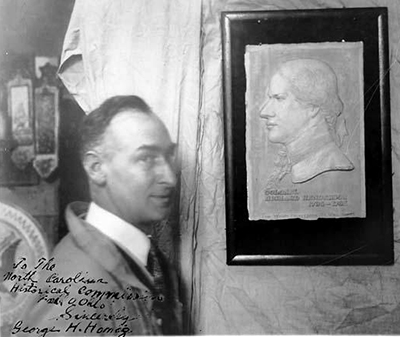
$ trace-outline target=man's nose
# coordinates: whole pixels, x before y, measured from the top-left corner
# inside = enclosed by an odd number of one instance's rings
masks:
[[[262,105],[260,109],[260,117],[263,118],[269,118],[275,116],[274,108],[272,102],[272,100],[268,98]]]
[[[162,165],[160,165],[158,169],[158,173],[160,178],[160,183],[162,183],[171,187],[175,187],[177,182],[177,171],[175,163],[173,163],[166,159],[164,159]]]

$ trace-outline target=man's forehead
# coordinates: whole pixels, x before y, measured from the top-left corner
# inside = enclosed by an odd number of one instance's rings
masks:
[[[137,130],[134,132],[141,132],[148,129],[156,129],[162,131],[167,131],[165,126],[161,120],[153,113],[147,113],[139,111],[131,111],[124,111],[117,114],[111,121],[108,128],[116,132],[127,132],[130,130]]]
[[[157,118],[153,113],[149,113],[134,109],[125,109],[127,110],[122,110],[115,115],[112,119],[110,123],[110,125],[114,123],[114,124],[120,121],[120,120],[124,121],[132,119],[141,122],[139,121],[144,121],[150,119],[157,119]]]

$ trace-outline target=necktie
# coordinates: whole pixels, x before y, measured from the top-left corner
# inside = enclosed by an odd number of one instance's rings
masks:
[[[159,259],[160,253],[159,254],[158,249],[155,245],[153,241],[151,241],[151,244],[148,257],[147,268],[150,273],[153,277],[154,281],[154,286],[155,292],[159,295],[163,296],[164,295],[164,291],[165,283],[163,272],[160,262],[160,257]]]
[[[153,277],[153,284],[149,284],[148,276],[147,278],[144,273],[140,271],[141,268],[121,249],[119,249],[121,253],[127,260],[133,273],[145,284],[150,288],[154,296],[153,301],[153,308],[157,323],[161,325],[162,334],[171,335],[180,334],[181,328],[181,322],[178,316],[175,315],[176,304],[174,300],[176,296],[177,291],[173,284],[168,271],[169,266],[167,260],[158,249],[155,244],[151,241],[151,244],[146,268]]]
[[[167,305],[166,291],[168,291],[165,281],[164,275],[161,263],[161,254],[152,239],[148,257],[147,268],[150,273],[153,277],[153,296],[154,294],[153,309],[157,320],[161,326],[164,334],[166,318],[168,307],[167,309],[168,303]]]
[[[174,293],[176,290],[170,276],[168,269],[170,267],[166,258],[153,241],[152,239],[148,257],[147,268],[149,272],[153,275],[153,291],[155,296],[157,296],[153,302],[153,309],[157,318],[161,321],[163,334],[168,335],[175,335],[180,333],[181,329],[180,322],[175,314],[176,306],[176,302]]]

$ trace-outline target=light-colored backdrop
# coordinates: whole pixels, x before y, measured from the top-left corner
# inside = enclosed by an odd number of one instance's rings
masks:
[[[399,90],[400,68],[398,63],[400,3],[388,0],[311,0],[307,1],[295,0],[202,0],[188,2],[181,0],[124,1],[98,0],[76,0],[76,6],[64,46],[63,57],[65,64],[63,74],[64,81],[84,108],[92,108],[108,96],[117,93],[137,93],[143,96],[166,123],[178,144],[182,167],[181,178],[179,220],[178,258],[187,313],[186,319],[188,331],[200,334],[241,334],[366,333],[400,333],[400,265],[397,261],[399,246],[396,242],[396,265],[381,267],[298,267],[226,266],[224,146],[223,133],[223,92],[220,11],[361,7],[387,6],[389,10],[391,103],[393,142],[394,199],[397,206],[400,194],[399,171]],[[395,236],[397,241],[399,230],[398,209],[395,209]],[[171,243],[166,235],[164,242]]]
[[[399,112],[400,84],[399,48],[400,30],[400,3],[396,1],[341,0],[307,1],[273,1],[269,0],[247,1],[209,1],[203,3],[204,62],[202,109],[200,113],[205,119],[203,141],[201,145],[203,155],[201,176],[202,190],[199,196],[199,214],[195,229],[196,237],[193,310],[195,319],[193,327],[196,333],[211,334],[310,334],[400,333],[400,283],[399,240],[400,154],[400,116]],[[393,149],[393,166],[395,246],[396,262],[394,266],[324,267],[274,267],[252,266],[225,266],[226,251],[224,209],[224,169],[221,161],[223,145],[222,128],[222,96],[220,18],[220,12],[227,10],[258,10],[359,7],[370,7],[387,6],[389,11],[391,106]]]

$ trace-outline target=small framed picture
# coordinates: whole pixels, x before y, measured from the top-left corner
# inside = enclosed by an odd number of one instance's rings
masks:
[[[35,132],[36,136],[35,145],[36,154],[33,165],[40,177],[45,179],[49,178],[56,169],[58,165],[58,141],[59,119],[59,91],[56,86],[44,85],[35,89]]]
[[[249,12],[222,12],[223,39],[227,213],[227,264],[342,265],[369,264],[393,264],[392,193],[388,63],[387,8],[360,8],[349,9]]]
[[[7,99],[8,113],[3,115],[2,119],[4,123],[2,133],[5,137],[0,140],[3,146],[0,150],[0,185],[5,186],[12,186],[33,185],[38,184],[39,180],[37,175],[32,165],[35,155],[35,151],[34,142],[35,138],[34,129],[34,114],[32,98],[32,80],[22,77],[21,73],[18,73],[15,78],[7,83]]]

